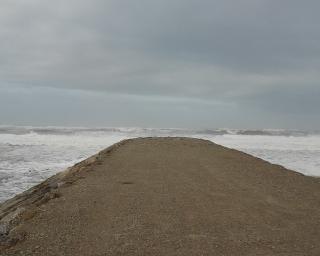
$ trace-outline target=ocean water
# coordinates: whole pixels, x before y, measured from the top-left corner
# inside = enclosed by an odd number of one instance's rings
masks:
[[[184,136],[207,139],[222,145],[240,150],[274,163],[282,165],[290,169],[312,176],[320,176],[320,132],[291,131],[283,130],[233,130],[223,129],[201,130],[169,129],[123,128],[77,128],[55,127],[32,127],[0,126],[0,203],[39,183],[54,174],[65,169],[70,166],[123,139],[146,136]]]

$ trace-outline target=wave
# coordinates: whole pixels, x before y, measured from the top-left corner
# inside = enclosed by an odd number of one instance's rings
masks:
[[[211,140],[218,144],[237,149],[269,161],[303,173],[307,175],[320,176],[320,136],[309,136],[315,133],[292,130],[277,130],[263,129],[259,130],[213,129],[190,129],[168,128],[145,128],[133,127],[129,128],[123,127],[114,128],[104,127],[89,128],[85,127],[48,127],[14,126],[0,126],[0,203],[49,177],[54,174],[72,165],[121,140],[135,137],[162,136],[186,136]]]
[[[320,131],[287,130],[281,129],[194,129],[172,128],[151,128],[129,127],[65,127],[49,126],[45,127],[23,126],[0,126],[0,134],[11,134],[18,135],[33,134],[31,133],[42,135],[72,135],[86,133],[116,133],[132,135],[147,135],[151,136],[172,135],[197,135],[195,134],[204,135],[250,135],[273,136],[297,136],[320,135]]]

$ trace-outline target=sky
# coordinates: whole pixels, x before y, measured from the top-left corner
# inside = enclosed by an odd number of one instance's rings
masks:
[[[4,125],[115,126],[210,128],[245,128],[249,129],[270,128],[320,130],[320,1],[316,0],[133,0],[27,0],[1,0],[0,8],[0,124]]]

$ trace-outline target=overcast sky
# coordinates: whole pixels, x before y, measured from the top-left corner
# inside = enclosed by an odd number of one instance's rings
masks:
[[[128,0],[0,0],[0,124],[37,125],[108,126],[177,127],[200,128],[269,128],[320,129],[320,0],[140,0],[136,1]]]

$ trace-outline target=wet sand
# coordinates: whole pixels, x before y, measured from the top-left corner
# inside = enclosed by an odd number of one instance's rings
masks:
[[[247,255],[320,255],[320,179],[305,176],[238,151],[229,149],[204,140],[181,138],[143,138],[123,141],[76,165],[18,196],[0,205],[0,255]]]

